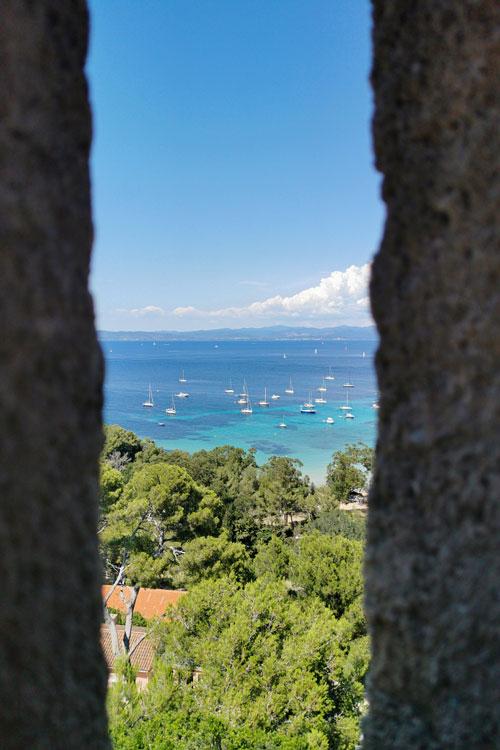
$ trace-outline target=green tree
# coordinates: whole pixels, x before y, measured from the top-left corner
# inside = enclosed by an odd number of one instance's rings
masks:
[[[346,502],[353,490],[365,488],[369,475],[373,467],[373,450],[362,443],[348,445],[343,451],[334,452],[331,463],[327,466],[327,484],[337,502]]]
[[[362,546],[359,542],[347,539],[341,536],[329,537],[322,534],[318,531],[313,531],[302,536],[294,546],[290,558],[289,575],[293,585],[307,595],[315,594],[339,617],[362,592],[363,588],[362,569]]]
[[[134,458],[135,462],[138,467],[145,464],[164,462],[170,462],[170,452],[158,446],[151,439],[146,439],[141,442],[141,449],[136,454]],[[187,456],[190,454],[184,454]]]
[[[125,485],[125,481],[122,473],[103,460],[100,466],[100,510],[101,520],[102,522],[111,508],[121,497]]]
[[[184,664],[188,672],[195,665],[202,669],[202,678],[194,687],[196,704],[206,712],[216,714],[228,725],[234,727],[244,724],[250,729],[278,730],[291,735],[302,735],[315,729],[326,735],[329,729],[325,718],[333,709],[329,696],[328,647],[335,624],[334,618],[317,599],[303,601],[291,598],[283,582],[265,582],[261,579],[242,588],[227,578],[212,582],[205,582],[190,592],[179,608],[171,613],[172,621],[164,625],[163,642],[160,650],[172,666]]]
[[[125,553],[127,558],[126,577],[131,578],[133,573],[134,582],[143,585],[159,585],[169,582],[171,577],[169,570],[177,547],[196,536],[216,533],[220,528],[223,511],[223,504],[212,491],[196,483],[183,468],[166,464],[150,464],[142,467],[133,474],[120,499],[108,514],[108,523],[101,536],[102,542],[121,559]]]
[[[183,549],[184,553],[181,557],[177,579],[177,583],[185,587],[189,587],[203,580],[217,578],[228,575],[239,581],[247,581],[253,578],[251,561],[244,544],[229,542],[228,535],[224,533],[217,537],[198,537],[184,544]]]
[[[167,464],[148,464],[134,472],[121,497],[108,513],[107,522],[100,536],[109,576],[116,585],[126,583],[129,587],[124,603],[126,610],[123,650],[127,653],[131,633],[135,603],[141,586],[160,586],[171,585],[175,574],[182,543],[200,535],[216,533],[220,527],[224,506],[214,493],[193,481],[183,468]],[[113,646],[117,651],[116,634],[113,630],[113,621],[105,609],[106,618],[111,631]]]
[[[241,492],[241,482],[246,469],[253,468],[255,477],[256,473],[255,451],[251,450],[247,452],[242,449],[230,445],[226,445],[207,451],[203,450],[193,453],[191,457],[191,471],[193,478],[216,492],[225,503],[229,502],[237,498]]]
[[[290,546],[280,538],[274,535],[266,542],[260,542],[257,547],[256,555],[254,559],[254,571],[256,577],[266,576],[278,579],[286,579],[288,575],[290,556]]]
[[[156,666],[154,675],[147,690],[140,693],[131,681],[122,680],[112,686],[109,692],[108,709],[111,736],[115,750],[322,750],[329,745],[319,744],[321,735],[313,731],[302,737],[291,737],[279,732],[272,732],[260,729],[250,729],[245,726],[230,726],[217,715],[206,713],[197,705],[191,683],[180,680],[177,672],[160,661]]]
[[[142,445],[140,439],[131,431],[125,429],[118,425],[106,425],[104,428],[104,435],[105,439],[102,454],[105,459],[116,453],[121,456],[125,456],[129,461],[133,461],[136,455],[141,449]]]
[[[360,541],[364,541],[366,533],[366,521],[364,515],[360,512],[345,510],[333,510],[333,511],[321,513],[307,525],[307,531],[313,530],[317,530],[324,534],[332,536],[339,534],[349,539],[354,539]]]
[[[182,709],[191,715],[216,716],[222,725],[220,744],[212,747],[231,748],[293,748],[297,750],[324,750],[337,747],[337,738],[345,740],[346,730],[342,723],[344,717],[353,718],[348,727],[357,727],[356,743],[359,736],[359,717],[362,709],[364,669],[360,646],[351,654],[345,640],[347,629],[315,595],[299,599],[291,594],[285,582],[260,578],[243,586],[230,577],[205,582],[193,588],[170,613],[169,621],[155,624],[155,635],[159,658],[155,679],[162,673],[167,684],[149,689],[149,699],[170,694],[172,689],[168,675],[175,675],[177,710]],[[192,682],[194,668],[201,670],[199,680]],[[155,703],[157,713],[164,709]],[[356,746],[343,744],[351,750]],[[172,709],[172,698],[167,705]]]
[[[286,457],[272,456],[261,469],[258,497],[261,515],[265,523],[275,526],[292,527],[294,523],[294,515],[307,509],[308,505],[307,500],[310,494],[310,488],[308,480],[302,476],[299,467],[303,465],[299,460]]]

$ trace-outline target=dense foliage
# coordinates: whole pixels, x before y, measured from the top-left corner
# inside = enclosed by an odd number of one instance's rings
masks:
[[[366,488],[373,466],[373,450],[361,443],[346,446],[345,450],[336,452],[327,468],[327,486],[338,502],[348,502],[352,493]]]
[[[364,446],[350,446],[332,459],[326,487],[317,488],[300,472],[300,462],[277,456],[258,468],[253,452],[228,446],[192,454],[164,450],[114,425],[108,428],[101,470],[101,546],[107,581],[121,581],[137,588],[144,586],[188,588],[188,592],[165,619],[148,624],[156,652],[155,672],[146,691],[138,692],[130,665],[124,660],[121,680],[110,690],[109,705],[112,739],[117,750],[192,750],[200,748],[219,750],[353,750],[358,744],[360,718],[364,708],[363,683],[368,664],[368,645],[361,601],[364,524],[362,517],[336,509],[346,496],[346,486],[357,489],[371,470],[371,452]]]

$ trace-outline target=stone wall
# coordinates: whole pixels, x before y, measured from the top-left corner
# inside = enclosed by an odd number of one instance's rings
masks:
[[[100,575],[96,541],[97,462],[101,441],[101,358],[94,331],[92,303],[87,288],[92,233],[88,163],[91,124],[84,70],[87,44],[87,14],[84,0],[2,0],[0,9],[0,571],[0,747],[5,750],[107,749],[104,703],[106,676],[98,640],[101,607],[99,592]]]
[[[374,0],[375,145],[388,215],[383,242],[373,268],[372,305],[382,339],[377,360],[381,399],[378,463],[371,500],[367,562],[367,608],[374,650],[365,736],[366,750],[500,748],[499,532],[500,528],[500,250],[496,220],[499,210],[499,49],[500,4],[493,0]],[[85,0],[2,0],[0,7],[0,413],[0,742],[1,750],[107,748],[104,702],[106,675],[98,643],[100,613],[99,568],[95,534],[98,453],[100,448],[101,365],[87,283],[92,236],[88,167],[91,126],[83,68],[88,41]]]
[[[500,748],[500,312],[499,159],[500,3],[495,0],[374,0],[374,60],[372,77],[375,96],[374,136],[377,165],[383,176],[383,196],[388,210],[383,242],[374,264],[371,291],[372,307],[382,339],[376,360],[381,396],[378,466],[370,502],[367,561],[367,611],[373,642],[373,659],[369,692],[370,712],[365,727],[365,750]]]

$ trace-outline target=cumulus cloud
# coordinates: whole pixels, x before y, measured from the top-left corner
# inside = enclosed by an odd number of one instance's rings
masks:
[[[148,305],[142,308],[122,309],[118,309],[116,312],[129,315],[133,317],[140,317],[158,315],[162,316],[165,315],[165,310],[158,306],[152,305]]]
[[[299,320],[324,323],[363,324],[370,323],[368,288],[370,272],[370,263],[360,266],[352,265],[344,271],[333,271],[329,276],[322,278],[316,286],[311,287],[289,296],[276,295],[241,307],[230,307],[208,310],[203,310],[192,306],[178,307],[172,311],[177,318],[209,318],[222,320],[233,319],[240,322],[244,319],[262,322],[289,319],[295,322]]]

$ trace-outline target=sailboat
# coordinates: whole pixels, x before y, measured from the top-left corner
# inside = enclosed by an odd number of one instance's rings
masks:
[[[312,414],[316,413],[316,410],[313,403],[312,402],[312,397],[310,392],[309,394],[309,399],[301,406],[300,411],[302,413]]]
[[[267,400],[267,388],[265,388],[264,397],[264,399],[259,401],[259,406],[264,407],[269,407],[270,404],[269,403]]]
[[[176,408],[173,394],[172,396],[172,401],[171,406],[166,408],[165,411],[167,415],[176,415]]]
[[[187,381],[186,377],[185,379],[185,374],[183,369],[179,377],[179,383],[186,383]]]
[[[322,395],[314,400],[316,404],[326,404],[327,402],[327,401]]]
[[[331,366],[329,366],[329,372],[324,378],[324,380],[328,380],[331,381],[335,380],[335,378],[331,371]]]
[[[323,378],[323,382],[322,385],[317,388],[318,392],[326,392],[327,390],[327,388],[325,384],[325,378]]]
[[[291,395],[295,394],[294,393],[293,385],[292,384],[292,380],[290,376],[290,378],[289,387],[285,389],[285,393]]]
[[[227,394],[234,394],[234,387],[233,389],[231,378],[230,380],[228,389],[227,387],[224,392]]]
[[[153,395],[151,384],[149,384],[148,392],[148,396],[146,400],[142,403],[143,407],[147,407],[150,408],[154,406]]]
[[[343,385],[343,387],[346,388],[353,388],[354,386],[350,381],[350,373],[348,379]]]
[[[246,405],[248,402],[249,397],[248,394],[248,390],[247,385],[245,380],[244,379],[243,388],[243,392],[239,394],[239,399],[238,397],[237,403],[241,405]]]
[[[286,424],[284,416],[283,416],[282,420],[278,425],[278,427],[282,429],[286,429],[287,428],[287,424]]]
[[[340,406],[340,409],[346,411],[350,411],[351,409],[350,405],[349,404],[349,396],[347,391],[346,394],[346,404]]]
[[[249,415],[252,414],[252,409],[249,395],[247,394],[247,400],[245,406],[240,410],[241,414],[245,415]]]

